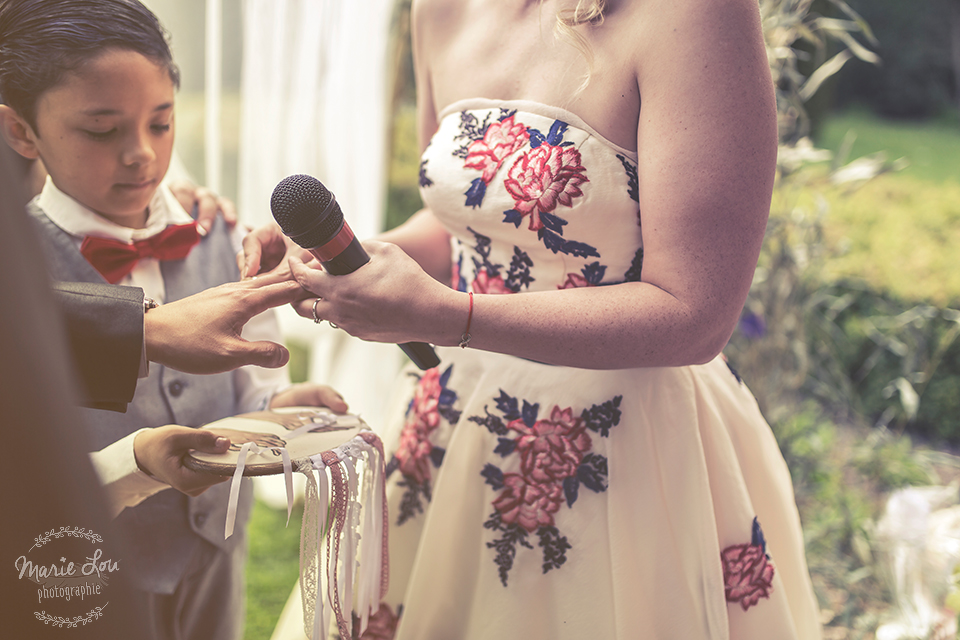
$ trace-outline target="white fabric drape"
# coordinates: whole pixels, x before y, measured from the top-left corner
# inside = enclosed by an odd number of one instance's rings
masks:
[[[275,185],[289,174],[304,173],[318,177],[335,195],[357,237],[368,238],[381,230],[384,204],[389,96],[388,71],[391,67],[387,48],[394,0],[243,0],[243,51],[238,202],[241,218],[248,225],[258,226],[272,220],[268,201]],[[312,348],[310,380],[334,386],[375,431],[379,428],[386,394],[404,358],[396,346],[364,343],[325,325],[317,326],[285,309],[280,322],[286,335],[308,341]]]

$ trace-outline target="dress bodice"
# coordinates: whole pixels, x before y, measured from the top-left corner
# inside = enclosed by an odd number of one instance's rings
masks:
[[[642,253],[636,154],[609,142],[573,113],[534,102],[475,99],[452,104],[441,113],[439,127],[421,158],[420,184],[423,201],[449,230],[453,239],[453,287],[480,293],[509,293],[569,288],[640,280]]]

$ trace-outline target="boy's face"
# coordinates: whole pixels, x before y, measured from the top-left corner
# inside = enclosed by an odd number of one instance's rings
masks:
[[[167,70],[140,54],[129,50],[112,49],[87,62],[78,71],[68,74],[62,82],[42,95],[37,104],[37,128],[34,141],[37,151],[52,179],[59,189],[111,221],[127,227],[143,227],[146,222],[148,204],[169,166],[174,138],[174,86]]]

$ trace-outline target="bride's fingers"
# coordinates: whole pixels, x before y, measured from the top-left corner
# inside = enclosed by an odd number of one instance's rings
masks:
[[[305,290],[310,292],[319,297],[323,297],[324,282],[328,276],[317,263],[311,261],[310,265],[304,264],[297,256],[292,256],[287,260],[293,277],[300,286]]]

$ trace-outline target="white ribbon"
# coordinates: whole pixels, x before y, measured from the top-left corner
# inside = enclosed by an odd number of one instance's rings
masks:
[[[334,498],[331,483],[331,470],[324,461],[323,454],[312,456],[307,460],[312,468],[302,471],[319,471],[319,488],[316,499],[308,493],[308,500],[318,500],[316,521],[305,516],[304,525],[316,532],[316,541],[310,540],[310,547],[316,554],[315,558],[307,556],[306,535],[301,536],[301,587],[306,635],[314,640],[323,640],[330,629],[332,614],[339,610],[337,625],[349,625],[350,611],[356,610],[360,619],[361,633],[366,629],[371,613],[378,610],[381,594],[383,559],[382,463],[378,449],[359,436],[325,454],[331,465],[340,467],[344,484],[337,489],[347,493],[343,514],[329,513],[328,506]],[[337,516],[342,519],[343,529],[337,540]]]
[[[247,442],[242,445],[238,457],[237,465],[232,477],[225,526],[225,539],[229,538],[234,531],[242,477],[248,455],[270,452],[279,452],[282,461],[287,501],[287,527],[292,513],[294,498],[291,458],[286,447],[269,447],[261,448],[253,442]],[[318,428],[336,423],[336,418],[327,413],[313,412],[302,412],[297,416],[311,421],[291,431],[285,435],[285,441],[288,442]]]

